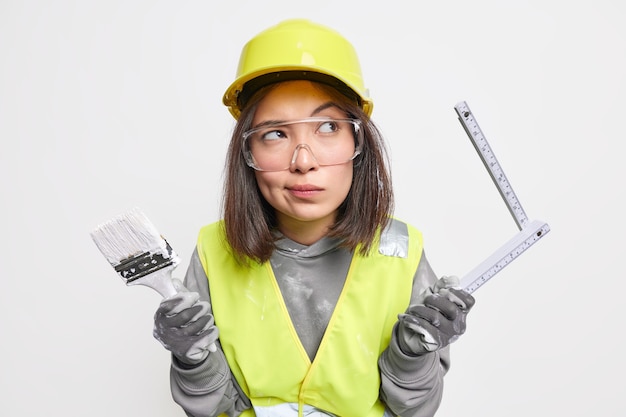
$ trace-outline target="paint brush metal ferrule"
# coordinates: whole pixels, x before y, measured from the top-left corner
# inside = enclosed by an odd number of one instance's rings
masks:
[[[163,253],[157,252],[158,253],[147,252],[125,259],[118,265],[114,267],[116,272],[124,279],[127,284],[147,275],[169,266],[178,264],[178,257],[173,252],[171,246],[167,243],[167,257]]]

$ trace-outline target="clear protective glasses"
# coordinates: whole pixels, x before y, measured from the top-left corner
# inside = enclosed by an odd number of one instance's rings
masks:
[[[360,120],[352,119],[336,119],[325,117],[313,117],[296,120],[264,123],[243,133],[243,151],[246,162],[251,168],[260,171],[279,171],[288,170],[295,162],[300,152],[307,151],[319,166],[330,166],[348,163],[360,154],[363,146],[363,135]]]

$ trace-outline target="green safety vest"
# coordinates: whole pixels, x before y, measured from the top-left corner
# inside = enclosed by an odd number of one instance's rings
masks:
[[[399,313],[405,312],[410,302],[413,280],[422,252],[422,237],[420,232],[408,225],[408,241],[403,242],[407,251],[401,256],[388,256],[375,249],[367,256],[354,255],[340,296],[313,362],[311,362],[296,333],[269,262],[244,266],[236,262],[225,239],[222,222],[218,222],[201,229],[198,241],[198,253],[208,279],[215,322],[220,332],[220,341],[231,370],[239,385],[255,407],[270,407],[285,403],[296,403],[302,416],[302,405],[307,404],[343,417],[383,416],[385,406],[379,399],[380,379],[377,360],[390,341],[392,329]],[[241,416],[255,416],[254,410],[245,411]]]

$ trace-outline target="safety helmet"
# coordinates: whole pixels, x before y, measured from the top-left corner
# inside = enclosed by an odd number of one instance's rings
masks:
[[[340,34],[329,28],[304,19],[289,19],[269,28],[252,38],[244,47],[241,53],[235,81],[229,86],[223,97],[223,102],[237,120],[242,108],[253,93],[263,86],[280,81],[299,79],[305,79],[322,82],[331,85],[349,97],[355,99],[366,114],[371,115],[373,103],[364,84],[359,61],[353,46]]]

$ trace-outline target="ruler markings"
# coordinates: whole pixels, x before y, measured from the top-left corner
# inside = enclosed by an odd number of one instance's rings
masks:
[[[461,283],[462,288],[471,293],[478,289],[550,231],[548,224],[538,219],[530,222],[520,202],[475,118],[466,102],[460,102],[455,107],[459,120],[475,148],[509,210],[519,230],[517,234],[462,278]]]

